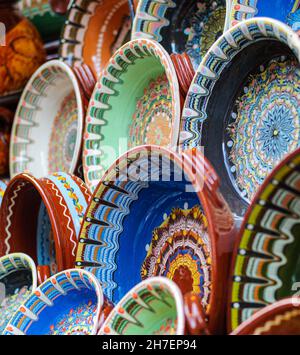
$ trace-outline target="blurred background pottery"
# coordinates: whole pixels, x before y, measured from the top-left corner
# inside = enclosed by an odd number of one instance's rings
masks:
[[[300,239],[299,235],[300,219],[299,197],[300,191],[300,149],[291,154],[273,170],[259,190],[247,212],[241,229],[237,238],[233,256],[232,272],[230,282],[228,327],[233,330],[262,308],[284,298],[293,296],[299,288],[299,261]]]
[[[8,1],[0,0],[0,22],[2,26],[2,32],[6,35],[1,37],[0,56],[0,96],[7,95],[16,92],[21,91],[32,74],[45,60],[45,53],[42,41],[38,32],[34,26],[23,16],[17,7],[18,0]]]
[[[131,26],[130,14],[128,0],[108,0],[100,1],[94,0],[90,1],[84,0],[75,0],[70,4],[70,8],[67,15],[67,20],[63,29],[61,37],[60,55],[61,59],[71,65],[86,63],[91,67],[95,75],[98,76],[111,57],[111,55],[129,39]]]
[[[76,266],[92,272],[102,283],[104,292],[115,304],[135,285],[143,279],[155,276],[165,276],[176,282],[183,293],[193,292],[200,296],[204,310],[208,316],[208,326],[211,333],[224,331],[224,312],[230,253],[233,247],[235,232],[232,215],[225,201],[219,192],[219,180],[215,173],[199,151],[188,152],[181,156],[170,150],[156,146],[146,146],[133,149],[117,160],[105,174],[94,193],[82,225],[76,259]]]
[[[289,25],[294,30],[298,32],[300,29],[300,0],[273,0],[271,4],[269,0],[232,0],[231,10],[228,14],[228,26],[233,26],[242,21],[248,19],[255,17],[268,17],[276,19],[281,21]]]
[[[143,38],[156,40],[170,53],[179,53],[186,52],[191,58],[196,70],[201,60],[214,42],[223,32],[226,19],[226,14],[229,10],[231,0],[174,0],[170,1],[140,0],[138,3],[132,31],[132,39]]]
[[[11,177],[24,172],[29,172],[38,178],[42,177],[57,171],[74,173],[81,160],[81,149],[84,120],[83,94],[77,78],[73,70],[67,65],[57,60],[53,60],[46,63],[39,68],[30,79],[25,88],[18,105],[14,120],[11,137],[10,154],[10,173]]]
[[[7,186],[7,184],[5,180],[0,180],[0,205],[1,207],[3,197]]]
[[[119,156],[130,148],[144,144],[153,144],[176,148],[178,139],[181,109],[180,104],[180,91],[176,72],[171,58],[158,43],[148,40],[134,40],[121,47],[113,56],[99,78],[91,98],[86,119],[83,153],[83,163],[85,180],[90,189],[94,190],[104,173]]]
[[[258,311],[230,334],[232,335],[300,335],[300,298],[296,296],[279,301]]]
[[[0,176],[4,177],[9,175],[9,152],[10,136],[13,119],[14,115],[12,111],[4,107],[0,107]]]
[[[20,305],[28,299],[37,286],[37,274],[35,265],[32,259],[27,255],[20,253],[15,253],[4,256],[0,258],[0,315],[1,313],[0,322],[0,336],[10,320]]]
[[[36,179],[32,176],[27,174],[21,174],[12,179],[8,186],[2,202],[0,213],[0,256],[13,252],[24,252],[31,256],[37,265],[39,274],[39,282],[52,274],[74,266],[75,255],[77,246],[77,241],[83,216],[90,200],[90,193],[80,178],[63,173],[57,173],[42,179]]]
[[[300,84],[300,70],[299,66],[300,44],[299,38],[288,26],[271,19],[255,18],[239,24],[225,33],[211,48],[199,67],[186,99],[181,122],[180,145],[182,150],[198,147],[204,147],[204,154],[209,159],[221,178],[221,191],[226,198],[239,223],[241,223],[244,214],[255,193],[266,177],[285,155],[295,150],[300,144],[300,110],[299,106]]]
[[[97,334],[98,328],[98,320],[104,305],[104,297],[99,283],[95,277],[91,274],[82,270],[70,269],[57,274],[49,279],[39,286],[31,296],[16,312],[4,331],[4,335],[12,334],[17,335],[92,335]]]
[[[165,278],[158,277],[143,281],[137,285],[125,295],[113,310],[100,330],[99,335],[184,335],[185,329],[185,320],[183,298],[179,288],[171,281]]]

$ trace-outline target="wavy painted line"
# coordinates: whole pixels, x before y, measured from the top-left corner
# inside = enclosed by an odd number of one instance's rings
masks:
[[[74,239],[74,235],[75,235],[73,230],[70,226],[70,225],[72,221],[69,215],[67,215],[66,211],[68,210],[66,205],[63,202],[63,198],[59,193],[59,191],[55,186],[50,180],[46,179],[46,184],[51,186],[50,187],[55,191],[56,196],[59,198],[59,203],[63,208],[64,210],[63,215],[67,218],[68,222],[67,224],[67,228],[70,232],[70,236],[69,238],[72,244],[73,244],[72,255],[75,256],[75,252],[77,245],[77,241],[78,240]]]
[[[299,316],[300,316],[300,310],[295,310],[284,313],[283,315],[279,315],[277,316],[272,320],[266,322],[264,326],[256,328],[254,332],[252,333],[255,335],[260,335],[267,332],[271,330],[272,327],[276,326],[280,326],[282,322],[288,321]]]
[[[10,201],[11,203],[8,208],[9,212],[7,216],[7,225],[5,229],[7,236],[4,242],[7,248],[5,253],[8,254],[9,254],[10,250],[10,246],[9,241],[11,237],[11,233],[9,230],[10,227],[12,223],[11,222],[11,218],[13,214],[13,208],[15,204],[15,200],[17,197],[18,193],[21,189],[26,183],[24,182],[25,183],[20,183],[18,187],[14,190],[13,195]]]

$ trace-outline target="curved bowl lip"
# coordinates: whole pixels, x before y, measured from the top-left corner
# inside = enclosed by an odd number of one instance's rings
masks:
[[[18,103],[13,122],[11,133],[11,141],[9,155],[9,168],[11,177],[15,176],[19,173],[25,172],[21,171],[17,173],[13,174],[12,162],[14,143],[14,139],[16,136],[16,130],[18,125],[17,120],[18,115],[20,110],[22,106],[22,102],[24,99],[27,92],[30,88],[32,84],[40,74],[44,70],[50,67],[58,67],[64,71],[67,75],[73,86],[75,93],[77,105],[78,114],[77,115],[77,134],[76,141],[74,149],[72,161],[68,172],[72,174],[75,172],[78,162],[81,157],[80,155],[82,143],[83,136],[84,116],[84,111],[80,87],[77,79],[71,67],[65,63],[59,60],[52,60],[45,63],[36,70],[27,83],[23,91]],[[52,174],[49,171],[48,174]]]
[[[131,39],[136,39],[135,33],[138,32],[137,29],[137,24],[139,20],[139,16],[141,12],[142,4],[143,2],[147,1],[149,2],[154,0],[139,0],[138,3],[136,11],[136,13],[132,26],[131,35]],[[228,27],[229,16],[231,9],[231,0],[224,0],[226,3],[226,16],[223,31],[224,33],[227,29]]]
[[[93,106],[92,103],[96,94],[98,90],[98,84],[102,78],[107,69],[113,62],[120,52],[133,45],[137,43],[145,44],[151,44],[151,46],[154,46],[156,52],[161,61],[164,60],[168,65],[167,69],[170,71],[171,77],[168,76],[168,80],[170,84],[175,100],[173,103],[175,115],[173,118],[171,133],[171,148],[175,150],[177,149],[178,142],[180,129],[181,112],[180,97],[179,84],[175,68],[171,59],[169,55],[163,47],[158,43],[152,40],[146,39],[136,39],[130,41],[126,43],[116,51],[109,61],[105,66],[99,76],[91,97],[89,103],[87,111],[87,118],[89,115],[90,111]],[[87,170],[88,172],[88,167],[86,163],[86,158],[90,155],[85,147],[86,135],[89,134],[87,130],[89,123],[87,119],[85,123],[84,134],[84,140],[82,153],[82,157],[84,175],[84,179],[88,187],[93,191],[93,187],[88,177]],[[159,54],[160,51],[162,55]]]
[[[19,182],[24,181],[31,184],[34,189],[39,193],[41,199],[45,205],[47,210],[47,214],[48,214],[53,232],[53,236],[55,241],[55,247],[57,260],[58,268],[63,269],[64,267],[64,263],[63,252],[61,242],[59,238],[59,231],[58,233],[59,225],[59,221],[57,221],[54,215],[51,203],[40,180],[29,174],[25,173],[22,173],[15,176],[10,182],[6,190],[4,195],[3,200],[7,198],[8,194],[10,192],[11,188],[14,184]],[[6,244],[6,241],[3,242]]]
[[[220,264],[217,252],[218,234],[214,226],[214,222],[213,213],[210,200],[210,197],[205,186],[196,193],[203,208],[203,210],[208,222],[208,230],[210,238],[211,248],[212,264],[211,283],[210,304],[215,304],[217,296],[215,283],[220,280]],[[115,161],[105,173],[98,184],[92,196],[91,201],[97,196],[98,190],[100,187],[106,180],[111,171],[114,171],[114,167],[117,165],[129,155],[147,151],[154,150],[158,153],[160,152],[167,154],[172,157],[177,164],[182,164],[185,159],[183,155],[186,151],[182,154],[172,151],[171,149],[154,145],[143,145],[134,148],[128,151],[115,160]],[[195,176],[191,167],[186,164],[184,166],[184,170],[192,183]],[[196,184],[200,182],[200,185],[207,180],[203,174],[197,174],[197,179]],[[201,157],[205,163],[214,173],[215,171],[210,163],[202,153]],[[219,177],[215,174],[216,184],[216,189],[219,189],[220,182]],[[78,241],[79,239],[78,246],[80,243],[80,238],[85,224],[83,221],[80,231]],[[89,206],[85,213],[84,221],[90,210]],[[78,252],[75,260],[78,261]],[[210,192],[215,193],[215,190]]]
[[[52,283],[52,280],[56,279],[61,275],[66,275],[67,279],[68,278],[67,273],[75,272],[79,274],[83,274],[87,276],[89,280],[91,285],[93,285],[95,293],[96,293],[97,297],[97,309],[93,318],[94,318],[94,323],[93,328],[91,332],[92,335],[95,335],[97,333],[99,316],[104,302],[104,297],[101,286],[99,282],[95,276],[91,273],[89,271],[76,269],[77,268],[71,268],[73,269],[68,269],[60,272],[52,276],[48,279],[45,281],[35,289],[35,292],[41,290],[42,287],[50,283]],[[6,330],[11,323],[14,319],[15,317],[14,315],[10,323],[7,325]],[[15,315],[17,314],[19,310],[15,311]],[[29,299],[34,296],[32,294],[29,298]],[[64,297],[68,297],[67,293]],[[28,300],[24,302],[24,306],[25,304]],[[48,306],[46,305],[46,307],[50,307]]]
[[[98,335],[104,334],[104,330],[108,323],[112,320],[115,315],[117,309],[121,307],[126,299],[133,293],[143,288],[146,288],[147,286],[160,283],[169,290],[172,295],[175,301],[177,314],[177,328],[176,335],[184,335],[185,327],[184,303],[182,294],[178,286],[172,281],[164,277],[153,277],[140,282],[136,285],[123,296],[121,300],[117,303],[112,311],[107,318],[104,323],[99,330]]]
[[[22,253],[16,252],[18,253],[14,253],[3,255],[5,256],[0,257],[0,265],[4,260],[8,259],[9,260],[18,258],[26,260],[26,261],[29,265],[30,271],[31,269],[32,279],[32,293],[37,287],[37,271],[36,266],[33,260],[29,255]]]
[[[252,334],[253,331],[264,326],[260,323],[265,323],[265,324],[273,318],[273,319],[277,316],[290,310],[296,309],[300,311],[300,297],[291,297],[289,298],[283,299],[265,307],[257,312],[245,321],[234,330],[230,335],[243,335]]]
[[[243,222],[236,236],[233,250],[229,276],[230,276],[229,281],[230,279],[228,290],[228,295],[227,310],[228,308],[227,317],[227,326],[229,332],[233,331],[232,327],[231,310],[232,287],[233,287],[232,277],[234,274],[234,268],[235,270],[237,252],[243,236],[246,225],[254,207],[259,199],[259,198],[265,189],[270,183],[276,174],[293,159],[300,154],[300,147],[293,152],[289,154],[276,166],[268,176],[263,183],[259,188],[255,196],[251,202],[244,217]]]

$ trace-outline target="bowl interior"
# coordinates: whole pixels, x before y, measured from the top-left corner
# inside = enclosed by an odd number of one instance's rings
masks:
[[[258,41],[249,45],[236,55],[223,71],[214,88],[216,95],[212,95],[207,106],[207,114],[209,118],[204,122],[203,129],[202,143],[205,147],[205,155],[213,164],[223,183],[221,189],[231,208],[239,216],[243,216],[249,203],[253,198],[255,193],[266,177],[285,155],[297,148],[300,142],[299,130],[300,126],[299,120],[300,112],[298,103],[300,91],[300,70],[298,62],[287,45],[273,40]],[[221,142],[217,145],[210,145],[211,141]]]
[[[80,149],[82,132],[82,111],[80,94],[75,77],[64,71],[60,66],[53,65],[48,66],[36,73],[25,90],[20,102],[16,113],[13,127],[10,162],[11,177],[21,172],[29,171],[36,177],[41,177],[56,171],[60,171],[73,172],[76,166]]]
[[[235,265],[233,273],[233,282],[231,298],[231,311],[232,327],[234,328],[248,318],[259,309],[278,300],[295,295],[298,288],[298,283],[300,276],[300,240],[299,236],[300,228],[300,175],[299,171],[300,160],[298,155],[276,170],[260,194],[255,200],[247,218],[236,253]]]
[[[299,30],[300,26],[299,19],[299,0],[276,0],[272,2],[272,6],[270,6],[270,2],[267,0],[259,0],[252,4],[250,1],[246,1],[246,3],[240,0],[234,0],[231,9],[231,21],[241,21],[245,19],[253,18],[253,15],[261,17],[270,17],[281,21],[288,24],[295,30]],[[241,6],[242,4],[247,6],[243,7]]]
[[[118,306],[118,311],[113,311],[104,327],[103,332],[105,334],[109,334],[111,330],[115,333],[125,335],[175,335],[177,331],[177,306],[173,294],[165,288],[162,288],[158,285],[150,285],[149,288],[144,287],[125,297]],[[119,311],[123,309],[126,313],[126,317]]]
[[[226,0],[202,0],[198,1],[190,0],[175,0],[171,2],[161,2],[150,0],[142,1],[138,10],[133,28],[133,38],[141,38],[145,36],[160,42],[169,53],[180,53],[185,52],[191,57],[195,70],[200,63],[202,58],[217,38],[222,35],[224,28],[226,16]]]
[[[31,269],[22,258],[18,257],[6,257],[2,258],[1,265],[3,268],[0,273],[0,315],[1,313],[0,322],[0,335],[7,324],[17,309],[30,295],[32,291],[33,282],[32,271]]]
[[[100,187],[90,208],[80,237],[76,261],[76,265],[82,267],[94,273],[103,284],[103,291],[114,303],[118,302],[132,287],[144,279],[154,276],[164,276],[176,282],[183,292],[193,291],[201,295],[204,307],[208,304],[210,291],[211,255],[207,221],[197,194],[187,178],[179,174],[179,167],[167,161],[168,168],[163,175],[161,170],[156,170],[154,181],[139,181],[125,180],[121,177],[110,183]]]

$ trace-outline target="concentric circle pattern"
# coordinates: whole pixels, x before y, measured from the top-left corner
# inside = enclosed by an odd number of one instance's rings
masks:
[[[227,154],[229,165],[229,172],[233,178],[240,193],[246,200],[251,200],[259,187],[267,176],[286,154],[296,149],[300,144],[299,130],[300,126],[300,109],[299,105],[300,95],[300,69],[297,62],[284,58],[274,59],[265,65],[261,65],[258,73],[251,75],[247,83],[243,88],[242,94],[237,100],[231,115],[227,130],[228,135],[226,140]]]

